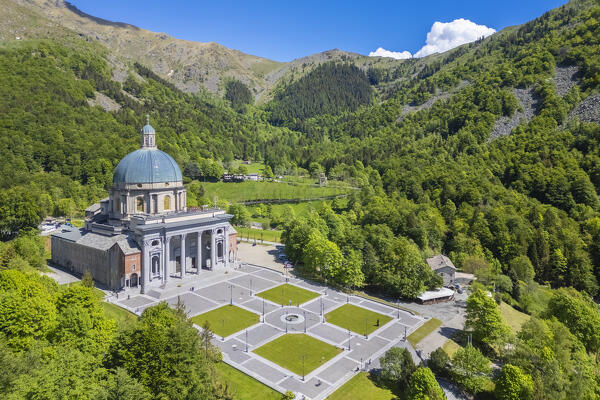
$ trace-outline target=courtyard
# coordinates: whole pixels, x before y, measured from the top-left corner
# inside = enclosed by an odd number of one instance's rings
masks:
[[[410,347],[404,338],[426,322],[425,318],[370,299],[349,295],[320,284],[289,276],[282,272],[254,265],[242,264],[236,269],[208,271],[171,281],[163,287],[155,288],[143,295],[131,290],[111,300],[118,305],[139,315],[146,308],[165,301],[174,307],[180,302],[185,305],[185,311],[199,330],[207,321],[215,336],[212,342],[221,349],[224,362],[280,392],[289,390],[306,399],[324,399],[358,373],[378,365],[378,360],[390,347]]]

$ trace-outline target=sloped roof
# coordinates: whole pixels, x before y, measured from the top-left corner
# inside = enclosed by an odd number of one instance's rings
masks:
[[[440,254],[433,257],[429,258],[426,260],[431,269],[435,271],[445,267],[449,267],[453,269],[456,269],[452,262],[449,258],[445,256]]]

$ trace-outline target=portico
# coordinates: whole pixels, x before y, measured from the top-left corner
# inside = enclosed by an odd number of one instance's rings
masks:
[[[213,270],[217,268],[228,268],[230,263],[229,254],[230,229],[229,220],[232,217],[220,209],[202,209],[158,217],[146,216],[134,216],[131,220],[130,229],[135,233],[142,248],[143,259],[141,284],[143,291],[146,285],[163,285],[171,279],[183,278],[188,274],[199,274],[202,269]]]

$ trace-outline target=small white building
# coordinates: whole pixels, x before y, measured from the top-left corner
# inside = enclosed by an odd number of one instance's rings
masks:
[[[456,268],[448,257],[440,254],[433,257],[426,259],[427,263],[432,270],[443,278],[443,282],[444,286],[449,286],[454,285],[455,281]]]
[[[441,288],[431,291],[426,291],[420,294],[417,298],[420,304],[431,304],[443,302],[450,301],[454,298],[454,290],[447,288]]]

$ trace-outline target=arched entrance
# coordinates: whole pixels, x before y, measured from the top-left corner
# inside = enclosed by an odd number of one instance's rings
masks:
[[[130,287],[137,287],[138,285],[138,277],[137,273],[132,273],[130,277]]]
[[[222,242],[218,242],[217,247],[217,257],[220,259],[224,258],[223,257],[223,244]]]
[[[160,259],[158,255],[154,255],[152,258],[151,263],[151,274],[152,278],[156,278],[160,277]]]

